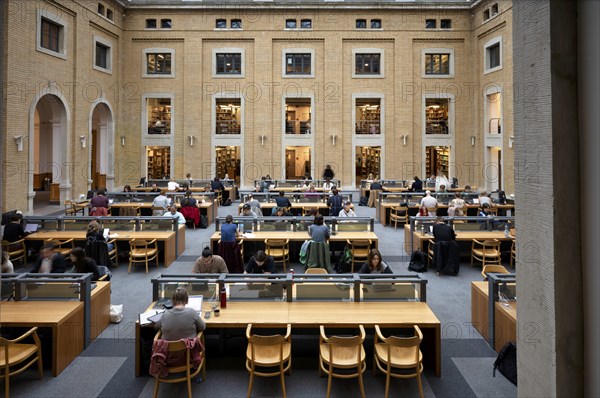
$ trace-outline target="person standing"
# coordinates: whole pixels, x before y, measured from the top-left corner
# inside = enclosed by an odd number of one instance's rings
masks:
[[[342,209],[342,198],[337,189],[335,187],[331,190],[332,194],[329,198],[327,204],[330,209],[330,216],[338,216],[340,212]]]
[[[323,179],[327,179],[329,178],[330,180],[334,178],[335,174],[331,167],[331,165],[327,164],[323,172]]]

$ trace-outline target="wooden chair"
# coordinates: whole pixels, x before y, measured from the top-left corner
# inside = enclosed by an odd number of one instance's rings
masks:
[[[272,256],[275,262],[281,262],[283,265],[283,269],[284,273],[287,273],[287,264],[290,260],[289,255],[289,239],[265,239],[265,252],[268,256]]]
[[[64,202],[65,212],[65,216],[76,216],[80,211],[82,216],[84,215],[85,207],[86,206],[77,206],[75,202],[71,200],[65,200]]]
[[[118,255],[118,248],[117,244],[116,239],[112,239],[107,241],[107,244],[111,244],[113,245],[113,249],[108,252],[109,258],[114,266],[117,267],[119,266]]]
[[[355,263],[359,261],[366,261],[371,248],[372,242],[370,239],[366,240],[353,240],[347,239],[347,244],[352,253],[352,259],[351,264],[352,268],[352,272],[354,272]]]
[[[430,216],[437,216],[437,210],[438,210],[437,206],[435,207],[428,207],[427,209],[429,217]]]
[[[120,207],[119,210],[119,216],[127,216],[132,217],[137,216],[137,217],[141,216],[141,210],[139,205],[135,206],[128,206]]]
[[[328,274],[327,270],[324,268],[318,268],[312,267],[314,268],[310,268],[306,269],[306,274]]]
[[[254,376],[269,377],[280,376],[281,385],[284,398],[286,397],[285,381],[284,376],[285,373],[291,374],[291,324],[287,324],[285,337],[280,334],[265,336],[251,334],[252,324],[248,324],[246,331],[246,335],[248,342],[246,357],[246,368],[249,372],[250,376],[247,396],[250,398],[254,379]]]
[[[431,262],[433,262],[434,254],[434,249],[433,249],[435,242],[432,238],[428,239],[427,258],[427,263],[428,269],[431,265]]]
[[[55,248],[54,250],[59,253],[66,257],[70,255],[71,251],[75,248],[73,238],[69,238],[71,239],[49,239],[45,242],[54,244]]]
[[[414,337],[398,337],[396,336],[384,337],[378,325],[375,325],[374,348],[373,375],[375,375],[377,369],[386,374],[386,379],[385,398],[389,397],[390,378],[417,378],[419,392],[420,398],[424,397],[421,379],[421,374],[423,370],[423,366],[422,361],[423,357],[419,348],[423,337],[422,333],[418,326],[414,326]],[[398,372],[394,370],[403,370],[405,369],[414,369],[414,373]]]
[[[192,396],[191,379],[197,376],[202,370],[202,378],[206,380],[206,363],[204,355],[202,355],[202,359],[200,364],[196,369],[192,371],[190,350],[186,346],[185,342],[181,340],[177,341],[168,341],[168,352],[178,352],[185,351],[186,353],[184,365],[172,366],[167,366],[168,374],[179,373],[183,373],[183,376],[176,378],[169,378],[169,376],[162,378],[155,376],[155,384],[153,397],[156,398],[158,395],[158,391],[160,383],[176,383],[185,382],[187,383],[188,397],[191,398]],[[197,337],[201,343],[202,347],[204,347],[204,337],[203,332],[198,332]],[[161,332],[159,331],[155,336],[154,340],[160,339]]]
[[[157,269],[159,265],[157,240],[153,239],[149,241],[141,239],[133,239],[129,241],[130,245],[129,263],[128,274],[131,270],[132,265],[139,263],[145,263],[146,273],[148,273],[148,264],[151,260],[155,260]]]
[[[490,273],[495,273],[508,274],[509,272],[504,266],[500,265],[490,264],[492,265],[484,265],[481,273],[484,281],[487,281],[487,274]]]
[[[500,245],[500,241],[496,239],[480,241],[473,239],[471,253],[471,266],[473,266],[474,259],[481,262],[483,267],[487,264],[494,264],[501,265]]]
[[[409,222],[408,207],[404,206],[399,206],[391,208],[390,213],[390,225],[393,221],[395,229],[397,228],[398,221],[399,222],[406,224]]]
[[[319,364],[319,372],[322,377],[324,373],[328,375],[328,381],[326,398],[329,398],[331,389],[331,382],[333,377],[340,378],[358,378],[361,396],[365,397],[362,375],[366,368],[365,355],[363,344],[365,337],[365,331],[363,326],[359,324],[359,335],[349,337],[335,336],[328,337],[325,332],[324,326],[320,325],[320,342],[319,349],[320,353]],[[350,372],[349,369],[356,369],[356,372]]]
[[[316,210],[318,215],[318,210],[320,210],[316,207],[307,207],[303,206],[302,209],[302,216],[309,216],[313,210]]]
[[[22,372],[32,365],[37,362],[39,377],[43,380],[43,370],[41,344],[40,340],[37,334],[37,327],[34,327],[16,339],[10,340],[0,337],[0,375],[4,379],[5,389],[5,397],[9,398],[9,383],[10,377],[18,374]],[[19,342],[30,336],[33,336],[34,344],[20,344]],[[23,365],[16,369],[11,371],[10,368],[17,365]],[[24,363],[27,359],[30,362]]]
[[[223,196],[222,190],[216,190],[212,192],[216,193],[215,194],[215,198],[217,201],[217,206],[220,206],[222,204],[222,200]]]
[[[9,242],[3,239],[1,243],[2,247],[2,251],[8,253],[10,261],[23,260],[23,265],[27,265],[27,250],[24,239],[13,242]]]
[[[510,261],[509,265],[512,269],[514,263],[516,266],[516,246],[515,239],[513,239],[511,244],[510,255]]]

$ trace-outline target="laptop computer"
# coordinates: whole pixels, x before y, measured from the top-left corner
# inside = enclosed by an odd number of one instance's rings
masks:
[[[38,231],[39,225],[37,224],[33,224],[27,223],[24,229],[24,231],[28,233],[33,233]]]
[[[109,235],[109,233],[110,229],[108,228],[104,228],[103,231],[103,235],[104,239],[108,239]]]

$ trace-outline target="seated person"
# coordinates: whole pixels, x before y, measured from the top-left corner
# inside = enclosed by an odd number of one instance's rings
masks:
[[[92,281],[97,281],[101,277],[100,272],[96,263],[92,258],[86,257],[84,249],[80,247],[76,247],[71,251],[70,258],[71,264],[74,266],[71,272],[80,273],[92,273]]]
[[[166,212],[162,215],[165,216],[174,217],[174,216],[178,217],[178,224],[184,224],[186,223],[185,218],[177,209],[176,205],[172,205],[169,209],[170,210]]]
[[[247,198],[246,204],[250,205],[251,210],[258,216],[263,216],[260,203],[257,199],[252,196],[254,195],[248,195]]]
[[[425,193],[425,197],[422,198],[420,204],[422,207],[423,205],[428,209],[433,208],[437,208],[438,204],[436,198],[435,198],[431,196],[431,192],[432,191],[428,190]],[[430,216],[436,216],[436,212],[434,211],[429,211],[428,214]]]
[[[2,252],[1,259],[0,269],[0,273],[7,273],[11,274],[14,273],[14,266],[10,260],[9,256],[7,252]]]
[[[461,193],[457,192],[456,194],[455,192],[455,198],[450,201],[448,209],[448,215],[451,216],[456,216],[454,215],[463,216],[464,214],[462,209],[466,208],[465,207],[465,202],[462,198],[462,197]]]
[[[109,199],[105,195],[107,190],[102,189],[98,191],[97,195],[90,199],[90,205],[91,207],[90,212],[90,216],[108,216]]]
[[[221,191],[225,190],[225,187],[218,177],[215,177],[210,183],[211,190],[214,192]]]
[[[390,267],[386,263],[382,261],[381,253],[376,249],[371,249],[368,254],[367,261],[363,264],[358,272],[360,274],[366,274],[377,273],[382,274],[384,273],[389,274],[393,273]]]
[[[490,215],[490,205],[487,203],[485,203],[481,205],[478,215],[480,217],[489,217]]]
[[[64,273],[66,270],[66,261],[65,257],[61,254],[55,251],[55,245],[52,243],[48,243],[41,247],[40,256],[35,266],[30,272],[33,273]]]
[[[471,187],[470,185],[466,185],[464,189],[464,192],[471,193],[469,192],[473,192]]]
[[[244,273],[246,274],[250,273],[255,274],[270,274],[276,271],[274,263],[274,259],[270,256],[267,256],[263,250],[259,250],[255,255],[251,257],[246,266]]]
[[[318,243],[321,242],[325,242],[330,237],[331,233],[329,227],[326,225],[324,225],[324,217],[320,214],[315,215],[313,225],[309,226],[308,231],[309,235],[313,241]]]
[[[171,299],[174,308],[165,310],[160,320],[155,323],[155,330],[161,330],[162,334],[161,339],[169,341],[176,341],[189,338],[195,338],[198,332],[202,331],[207,327],[198,314],[194,309],[186,307],[189,299],[187,290],[183,287],[178,287],[174,292]]]
[[[324,192],[329,192],[334,186],[334,185],[329,177],[327,177],[322,187]]]
[[[180,189],[180,185],[173,179],[172,179],[168,182],[167,189],[169,191],[177,191]]]
[[[351,205],[352,205],[350,201],[345,201],[347,202],[344,202],[342,210],[339,212],[338,217],[345,217],[343,218],[350,217],[356,217],[356,215],[354,211],[352,210]]]
[[[278,207],[282,207],[288,209],[292,207],[292,205],[290,201],[286,196],[285,198],[285,192],[283,191],[279,191],[279,196],[275,198],[276,206]]]
[[[218,255],[213,255],[212,251],[209,247],[205,247],[202,252],[202,255],[196,261],[193,267],[192,273],[228,273],[228,269],[226,264],[223,258]]]
[[[239,234],[237,225],[233,223],[233,217],[230,215],[226,215],[225,223],[220,226],[221,242],[236,242],[236,238]]]
[[[443,193],[447,192],[446,187],[447,186],[443,184],[442,183],[439,187],[438,193]]]
[[[411,186],[410,191],[415,192],[422,192],[423,188],[423,184],[422,179],[421,181],[417,175],[416,177],[415,175],[414,180]]]
[[[103,234],[103,229],[101,225],[97,221],[93,220],[88,225],[86,235],[86,239],[90,239],[100,241],[106,241],[106,240]],[[112,244],[107,244],[109,253],[114,249],[114,244],[110,243]]]
[[[156,183],[153,183],[151,188],[150,192],[161,192],[161,190],[157,185]]]
[[[181,201],[181,206],[184,207],[196,207],[197,205],[197,201],[196,199],[192,197],[192,192],[191,190],[187,190],[185,194],[183,199]]]
[[[482,191],[479,196],[478,198],[478,202],[480,205],[481,207],[483,204],[487,204],[490,206],[492,205],[492,201],[490,197],[488,196],[486,191]]]
[[[445,224],[442,217],[437,217],[437,218],[433,227],[433,232],[434,238],[436,242],[450,241],[454,241],[456,237],[455,231],[449,225]]]
[[[252,217],[257,217],[257,214],[253,211],[252,210],[250,204],[246,203],[247,204],[244,204],[241,211],[239,215],[241,216]]]
[[[278,207],[274,209],[274,213],[273,216],[278,217],[290,217],[294,215],[285,208],[281,207]]]
[[[155,207],[162,208],[162,210],[154,210],[154,216],[159,216],[163,215],[164,211],[168,209],[170,206],[170,199],[165,195],[165,191],[161,190],[159,195],[153,199],[152,207]]]
[[[125,185],[123,191],[123,192],[128,193],[132,192],[132,189],[130,185]]]
[[[7,241],[10,243],[15,242],[22,239],[28,235],[28,232],[24,231],[21,221],[23,217],[21,213],[15,213],[10,216],[10,222],[5,225],[2,239]]]

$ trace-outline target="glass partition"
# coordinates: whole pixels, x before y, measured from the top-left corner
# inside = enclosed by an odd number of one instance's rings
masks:
[[[329,275],[313,274],[295,274],[293,277],[293,297],[288,299],[288,301],[354,301],[354,288],[355,276],[352,274]]]
[[[262,218],[257,219],[257,227],[256,231],[278,231],[291,232],[295,230],[296,221],[294,217],[270,217]],[[244,230],[245,233],[249,231]]]
[[[293,180],[283,179],[278,180],[267,180],[270,186],[270,189],[285,188],[300,188],[305,184],[306,180],[299,180],[297,179]],[[326,180],[322,179],[315,180],[308,180],[317,188],[322,188]],[[330,182],[334,185],[338,187],[340,186],[340,179],[331,179]],[[259,187],[261,186],[262,180],[254,180],[254,186]]]
[[[334,231],[337,232],[347,231],[360,232],[367,232],[374,231],[373,219],[369,218],[360,217],[352,217],[348,218],[336,218],[335,223]]]
[[[162,216],[164,217],[139,217],[138,231],[177,231],[179,226],[178,221],[178,217]]]
[[[248,201],[250,195],[260,203],[265,203],[274,202],[276,197],[278,196],[278,193],[261,192],[245,191],[239,191],[240,197],[243,203]]]
[[[426,288],[427,280],[420,279],[418,276],[381,274],[377,275],[371,274],[366,275],[360,275],[361,287],[361,301],[426,301]]]
[[[25,216],[22,221],[23,228],[28,228],[27,225],[29,224],[33,226],[35,225],[36,231],[56,231],[61,229],[58,217],[44,216]]]
[[[291,282],[291,274],[250,274],[242,276],[238,274],[227,274],[222,277],[222,282],[225,286],[227,294],[227,300],[232,301],[286,301],[285,295],[288,283],[288,278]]]
[[[109,198],[109,204],[113,204],[135,202],[141,203],[144,202],[152,202],[161,192],[109,192],[105,195]]]
[[[306,231],[308,226],[313,224],[314,217],[277,217],[273,216],[267,217],[251,217],[237,216],[233,218],[233,224],[237,224],[239,232],[283,231],[291,232],[298,231]],[[344,231],[361,232],[367,232],[374,231],[374,219],[369,217],[336,218],[328,216],[324,218],[324,224],[331,229],[333,234]],[[225,217],[217,217],[215,225],[215,231],[220,231],[221,225],[225,223]]]
[[[189,296],[203,296],[203,300],[211,303],[218,301],[218,296],[219,286],[218,281],[220,274],[182,274],[164,275],[164,274],[151,280],[153,287],[153,301],[156,301],[155,308],[162,308],[166,305],[172,305],[171,298],[175,290],[179,287],[184,287],[187,291]]]
[[[510,314],[516,319],[517,302],[516,287],[516,274],[504,274],[490,273],[487,274],[488,282],[488,319],[489,323],[488,328],[488,336],[491,347],[495,347],[495,339],[502,336],[496,336],[496,327],[495,323],[496,311],[496,303],[503,307],[506,312]],[[502,333],[502,330],[497,331]]]
[[[380,180],[380,182],[384,188],[405,188],[410,185],[407,185],[407,180]]]

